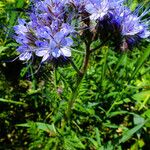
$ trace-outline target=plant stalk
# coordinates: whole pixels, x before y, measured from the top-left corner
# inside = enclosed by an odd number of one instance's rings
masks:
[[[86,52],[82,66],[80,70],[78,71],[77,76],[77,80],[76,85],[73,92],[70,100],[68,104],[68,109],[66,115],[67,115],[67,119],[68,123],[70,123],[70,119],[72,111],[73,106],[77,97],[80,84],[81,83],[83,78],[84,78],[84,76],[86,73],[88,65],[91,52],[90,49],[90,44],[86,44],[88,43],[84,44],[86,45]]]

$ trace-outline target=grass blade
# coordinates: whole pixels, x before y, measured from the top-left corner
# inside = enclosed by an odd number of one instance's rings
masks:
[[[4,99],[2,98],[0,98],[0,102],[9,103],[20,105],[24,105],[27,106],[27,104],[25,103],[16,101]]]
[[[146,50],[145,49],[144,54],[139,58],[141,59],[138,59],[134,70],[131,75],[130,81],[133,79],[143,65],[146,60],[150,54],[150,46],[148,46]]]
[[[125,142],[132,137],[134,133],[135,133],[144,126],[145,122],[146,124],[148,120],[145,121],[140,124],[139,124],[133,128],[129,130],[126,132],[125,133],[121,139],[120,139],[119,143],[124,143]]]

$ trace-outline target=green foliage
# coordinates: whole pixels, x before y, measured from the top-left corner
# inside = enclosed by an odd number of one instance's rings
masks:
[[[19,16],[26,17],[24,12],[12,11],[16,8],[22,8],[26,9],[28,6],[28,1],[15,0],[17,1],[4,1],[0,2],[0,24],[4,27],[0,32],[0,83],[0,121],[1,125],[0,130],[0,149],[22,149],[23,147],[27,149],[62,150],[112,150],[116,149],[120,150],[125,149],[137,150],[150,148],[150,134],[149,130],[150,126],[150,62],[150,46],[145,42],[142,43],[139,49],[135,48],[134,50],[123,53],[119,53],[105,46],[91,54],[87,72],[76,90],[74,85],[79,79],[74,67],[81,68],[85,51],[85,45],[79,44],[73,51],[73,61],[75,66],[68,64],[67,66],[55,68],[52,64],[43,65],[38,71],[38,59],[33,65],[29,64],[26,65],[18,60],[9,62],[17,57],[16,50],[17,44],[12,40],[11,35],[13,32],[12,28]],[[75,102],[70,104],[72,107],[69,113],[69,103],[72,98]],[[96,41],[92,46],[96,46],[100,43]]]

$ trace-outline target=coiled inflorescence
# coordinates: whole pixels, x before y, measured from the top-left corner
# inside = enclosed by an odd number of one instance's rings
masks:
[[[42,62],[61,58],[65,59],[71,57],[71,47],[74,46],[73,37],[74,39],[78,33],[81,36],[81,29],[86,30],[92,34],[89,35],[96,35],[97,38],[90,38],[96,40],[98,39],[102,41],[107,39],[112,43],[118,48],[125,50],[133,47],[139,40],[150,37],[149,24],[149,20],[145,17],[150,12],[147,8],[141,13],[142,7],[143,6],[139,6],[135,11],[131,11],[124,3],[124,0],[34,0],[32,10],[32,12],[29,17],[29,21],[27,22],[23,19],[19,19],[18,22],[19,24],[14,27],[15,33],[15,39],[20,45],[17,50],[20,54],[19,59],[22,60],[30,60],[34,55],[42,58]],[[83,38],[87,39],[86,38],[85,33]],[[124,46],[121,45],[124,44]]]

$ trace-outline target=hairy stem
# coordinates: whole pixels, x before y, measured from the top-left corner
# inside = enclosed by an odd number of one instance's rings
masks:
[[[74,69],[78,74],[79,76],[81,72],[80,71],[71,59],[70,62],[70,63]]]
[[[87,44],[86,42],[86,52],[83,63],[81,68],[78,72],[77,76],[77,80],[76,85],[74,89],[70,100],[68,104],[68,108],[67,112],[66,116],[67,114],[67,119],[70,124],[70,119],[72,111],[73,106],[75,102],[76,98],[77,97],[80,84],[86,72],[88,65],[91,51],[90,50],[90,44]]]
[[[86,73],[89,61],[90,55],[92,53],[101,48],[108,40],[104,41],[98,46],[93,49],[90,49],[91,43],[92,42],[86,42],[85,40],[86,52],[82,66],[80,70],[79,71],[73,63],[71,63],[73,67],[74,67],[77,72],[77,80],[76,85],[73,91],[71,98],[68,103],[68,108],[66,112],[67,119],[68,123],[70,123],[70,119],[72,111],[73,106],[77,97],[80,84],[81,83],[83,78],[84,78],[84,76]]]

